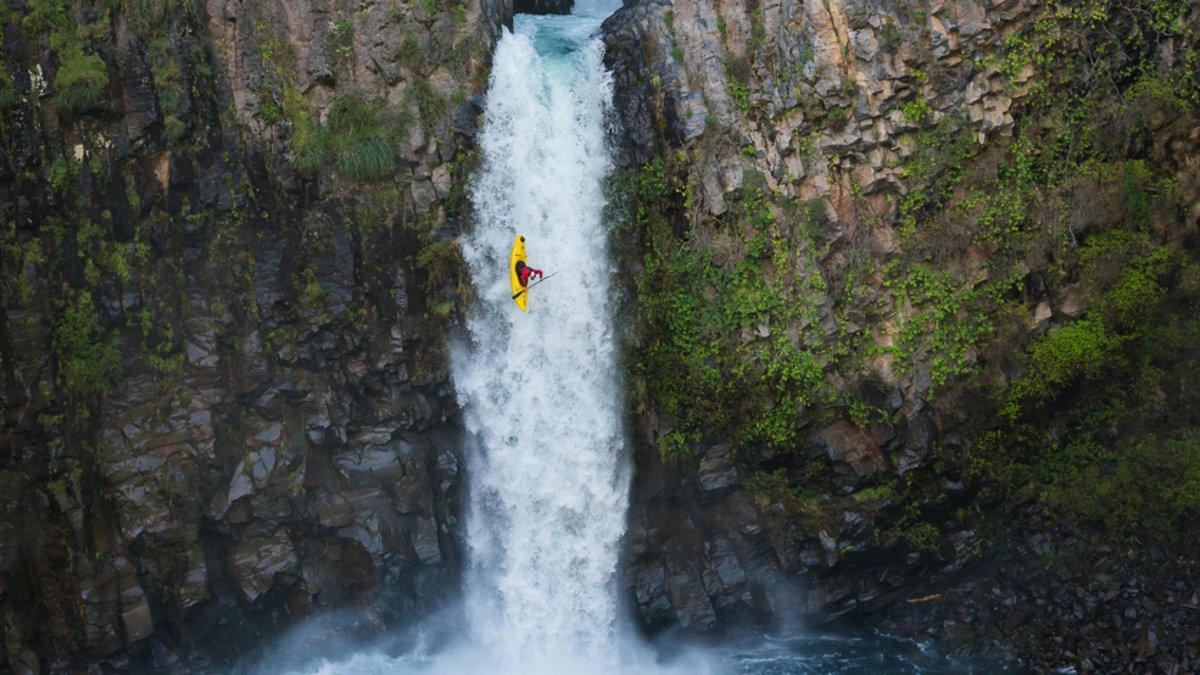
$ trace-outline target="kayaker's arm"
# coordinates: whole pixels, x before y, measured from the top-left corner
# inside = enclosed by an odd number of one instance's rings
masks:
[[[529,286],[516,293],[512,295],[512,299],[515,300],[525,293],[531,288],[549,279],[558,274],[558,272],[554,272],[541,278],[537,281],[529,284]]]

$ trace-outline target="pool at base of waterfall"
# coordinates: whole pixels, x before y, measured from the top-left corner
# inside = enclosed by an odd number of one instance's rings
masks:
[[[942,654],[930,643],[898,638],[873,632],[801,633],[788,636],[750,636],[713,643],[700,643],[665,635],[648,644],[630,635],[620,646],[624,653],[617,666],[576,661],[529,664],[510,670],[495,669],[495,660],[485,651],[462,641],[461,616],[451,609],[430,622],[367,640],[353,635],[373,623],[357,613],[340,612],[310,620],[264,652],[247,659],[232,671],[241,675],[263,675],[285,673],[296,675],[441,675],[473,673],[550,673],[569,675],[592,673],[643,675],[789,675],[859,673],[930,675],[970,672],[1019,672],[1004,664],[956,661]]]
[[[839,673],[924,674],[960,673],[973,670],[971,666],[940,655],[931,644],[871,633],[862,635],[840,634],[805,634],[787,637],[760,637],[707,648],[713,672],[745,675],[789,675]]]

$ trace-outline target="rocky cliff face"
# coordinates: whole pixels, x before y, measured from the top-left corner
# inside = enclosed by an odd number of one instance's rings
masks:
[[[437,601],[455,578],[460,550],[455,534],[461,476],[453,396],[446,374],[443,333],[466,288],[454,236],[466,208],[464,181],[473,161],[472,136],[492,44],[513,12],[509,1],[390,3],[16,0],[0,6],[5,38],[0,83],[0,202],[4,211],[0,345],[4,426],[0,448],[0,671],[21,673],[75,669],[93,662],[109,668],[218,664],[315,610],[350,603],[371,605],[377,622],[395,621]]]
[[[1197,10],[1185,2],[859,1],[635,0],[605,26],[621,124],[620,204],[628,206],[620,263],[630,275],[630,391],[637,467],[626,560],[627,589],[649,633],[679,626],[705,633],[789,621],[819,622],[878,610],[889,629],[942,638],[963,654],[998,654],[1048,667],[1113,668],[1133,662],[1196,670],[1195,564],[1200,370],[1197,113]],[[393,3],[10,0],[2,5],[0,328],[0,634],[6,671],[219,665],[319,608],[365,605],[376,627],[436,604],[458,571],[457,516],[462,472],[443,336],[468,291],[453,238],[465,217],[474,127],[490,49],[514,11],[564,11],[570,2]]]
[[[891,630],[943,637],[958,654],[1027,659],[1040,667],[1106,668],[1137,659],[1195,668],[1197,623],[1183,610],[1197,579],[1179,551],[1194,551],[1200,493],[1177,473],[1162,486],[1156,465],[1192,475],[1200,463],[1194,394],[1197,285],[1197,10],[1186,2],[1131,8],[1098,1],[1079,7],[1027,1],[906,3],[841,1],[767,3],[742,0],[645,0],[629,4],[606,23],[607,59],[614,73],[624,169],[617,187],[629,200],[622,261],[631,284],[630,378],[637,461],[628,555],[628,588],[646,628],[719,632],[750,622],[823,622],[893,606]],[[1099,588],[1131,584],[1153,567],[1159,576],[1132,615]],[[1074,570],[1050,579],[1039,572],[1049,565]],[[1150,617],[1156,612],[1174,622],[1168,631]]]

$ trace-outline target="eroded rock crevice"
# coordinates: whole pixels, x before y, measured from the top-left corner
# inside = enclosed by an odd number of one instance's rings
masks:
[[[574,0],[514,0],[513,5],[513,9],[514,13],[523,13],[539,15],[554,14],[569,14],[574,6]]]

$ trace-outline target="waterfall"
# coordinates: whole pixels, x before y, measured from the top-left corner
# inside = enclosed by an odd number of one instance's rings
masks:
[[[625,522],[628,482],[611,315],[604,182],[612,167],[605,128],[612,92],[596,28],[617,3],[583,2],[571,17],[519,17],[515,32],[501,39],[494,57],[481,142],[483,163],[474,187],[475,224],[463,247],[477,294],[467,322],[469,338],[452,351],[452,372],[472,446],[469,458],[467,613],[473,641],[504,665],[575,662],[598,666],[616,655],[619,611],[614,575]],[[528,314],[520,313],[512,302],[506,268],[513,237],[525,235],[530,264],[558,275],[530,292]]]
[[[430,649],[420,639],[399,650],[382,645],[380,650],[324,658],[302,672],[377,675],[385,673],[563,673],[664,672],[649,664],[634,639],[625,641],[616,572],[628,501],[629,459],[624,441],[611,301],[605,183],[612,169],[606,122],[610,112],[612,85],[603,64],[599,25],[620,6],[620,0],[578,0],[572,16],[517,16],[513,32],[503,35],[494,55],[480,145],[482,162],[473,182],[474,223],[461,242],[475,291],[463,335],[451,343],[451,372],[464,413],[468,486],[466,514],[467,564],[460,620],[429,617],[429,632],[453,636]],[[528,313],[521,313],[512,300],[507,267],[515,235],[525,235],[529,264],[557,274],[529,292]],[[303,631],[293,638],[298,646],[306,640]]]
[[[299,628],[252,672],[315,675],[457,675],[479,673],[554,675],[680,675],[684,673],[923,672],[924,645],[807,634],[745,642],[717,649],[675,644],[659,654],[626,632],[616,573],[628,502],[630,460],[625,447],[611,300],[605,184],[613,167],[606,129],[613,87],[604,66],[598,28],[621,0],[577,0],[573,16],[519,16],[498,44],[493,61],[480,146],[482,161],[472,187],[474,222],[462,245],[475,290],[463,333],[451,345],[451,372],[464,414],[468,487],[465,535],[467,554],[463,601],[366,650],[339,637],[343,615],[334,614]],[[511,298],[507,267],[515,235],[525,235],[529,263],[557,276],[531,291],[528,313],[520,313]]]
[[[577,0],[572,16],[518,16],[495,51],[480,142],[482,162],[472,185],[473,225],[461,242],[475,291],[464,330],[451,344],[451,372],[464,414],[468,489],[464,599],[369,647],[343,637],[342,626],[362,619],[352,614],[333,614],[303,625],[248,673],[311,675],[460,675],[471,673],[554,675],[667,675],[728,673],[927,672],[959,672],[958,664],[941,660],[923,644],[887,638],[799,633],[704,647],[667,640],[656,650],[626,632],[616,574],[627,509],[630,468],[621,422],[623,409],[612,317],[605,184],[613,167],[606,126],[613,86],[603,64],[599,26],[621,0]],[[531,291],[526,314],[512,302],[507,267],[515,235],[525,235],[529,264],[557,275]]]

